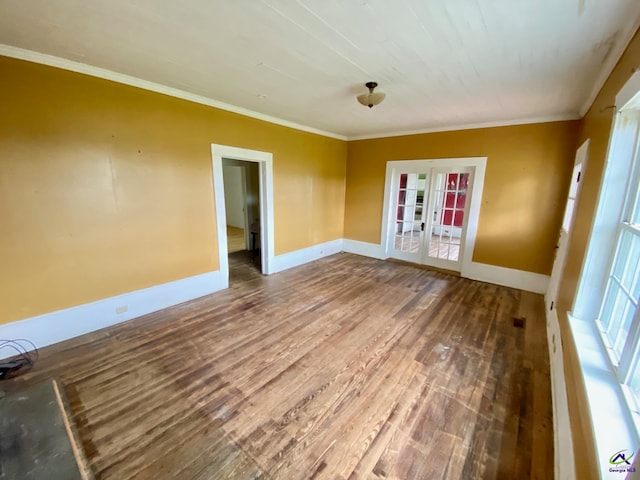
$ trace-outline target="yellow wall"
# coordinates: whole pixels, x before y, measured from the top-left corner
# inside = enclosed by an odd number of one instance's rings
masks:
[[[574,160],[579,121],[567,121],[404,136],[349,142],[348,153],[345,222],[345,238],[380,244],[381,226],[386,161],[395,160],[464,157],[488,157],[478,230],[473,260],[482,263],[543,274],[550,274],[554,251]]]
[[[637,32],[585,117],[579,139],[579,144],[590,138],[590,152],[587,167],[584,174],[581,195],[577,206],[575,222],[569,248],[567,261],[559,293],[557,309],[563,341],[565,362],[565,374],[567,378],[567,389],[576,457],[577,478],[584,479],[598,478],[595,461],[596,457],[593,443],[589,417],[587,413],[583,382],[579,370],[576,351],[568,326],[567,312],[571,309],[595,211],[613,120],[614,110],[609,107],[615,104],[615,96],[630,77],[633,71],[640,67],[640,32]]]
[[[210,144],[215,143],[273,152],[274,172],[275,254],[280,254],[343,237],[346,142],[307,133],[112,82],[0,56],[0,318],[1,324],[218,269]]]

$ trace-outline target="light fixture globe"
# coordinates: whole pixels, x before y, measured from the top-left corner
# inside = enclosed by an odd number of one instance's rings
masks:
[[[368,82],[364,85],[369,89],[369,93],[365,94],[358,95],[357,98],[358,102],[365,106],[367,106],[370,108],[381,103],[384,99],[386,95],[382,92],[374,93],[374,89],[379,85],[375,82]]]

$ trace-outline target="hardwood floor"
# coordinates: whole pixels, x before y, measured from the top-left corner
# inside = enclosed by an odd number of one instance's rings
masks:
[[[399,264],[341,253],[298,268],[267,277],[247,268],[230,289],[45,349],[33,371],[0,386],[11,391],[55,376],[65,389],[89,463],[99,479],[316,479],[553,479],[553,444],[549,370],[542,296]],[[527,317],[525,329],[513,327],[513,317]]]
[[[231,226],[227,225],[226,230],[227,234],[228,252],[229,253],[245,250],[247,249],[244,233],[244,229]]]

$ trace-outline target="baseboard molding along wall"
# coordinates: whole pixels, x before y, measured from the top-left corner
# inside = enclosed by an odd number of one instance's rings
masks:
[[[351,253],[373,258],[380,259],[386,259],[386,255],[382,246],[378,244],[374,244],[355,240],[348,239],[344,239],[343,246],[344,252]]]
[[[10,339],[23,338],[29,339],[39,348],[91,332],[227,288],[229,280],[219,271],[214,271],[148,288],[6,324],[0,326],[0,338]],[[270,273],[276,273],[308,263],[318,259],[342,252],[346,252],[378,259],[386,259],[385,253],[381,245],[349,239],[338,239],[273,257]],[[472,262],[467,270],[462,272],[463,277],[539,293],[545,293],[549,276]]]
[[[470,262],[469,266],[463,269],[461,273],[462,277],[510,287],[541,294],[546,292],[549,280],[549,276],[535,273],[501,267],[474,262]],[[387,259],[382,245],[348,239],[344,239],[344,251],[350,253],[361,255],[378,259]]]
[[[107,327],[156,311],[221,290],[228,287],[228,282],[218,270],[127,293],[85,304],[41,315],[6,324],[0,325],[0,338],[9,339],[25,338],[31,341],[39,348]]]
[[[343,238],[331,241],[305,248],[284,254],[275,256],[272,263],[269,274],[276,273],[305,264],[318,259],[338,253],[343,252]]]
[[[120,323],[137,317],[228,288],[228,279],[218,270],[152,287],[37,316],[6,324],[0,325],[0,338],[11,339],[26,338],[40,348]],[[298,266],[343,251],[343,239],[332,241],[274,257],[270,274]]]
[[[474,262],[470,262],[468,269],[464,269],[461,273],[463,277],[518,289],[541,294],[546,292],[549,280],[549,276],[535,273],[502,267]]]

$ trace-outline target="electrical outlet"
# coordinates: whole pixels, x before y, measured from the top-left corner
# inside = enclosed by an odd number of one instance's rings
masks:
[[[116,308],[116,314],[120,314],[124,313],[128,311],[128,306],[126,305],[122,306],[120,306]]]

